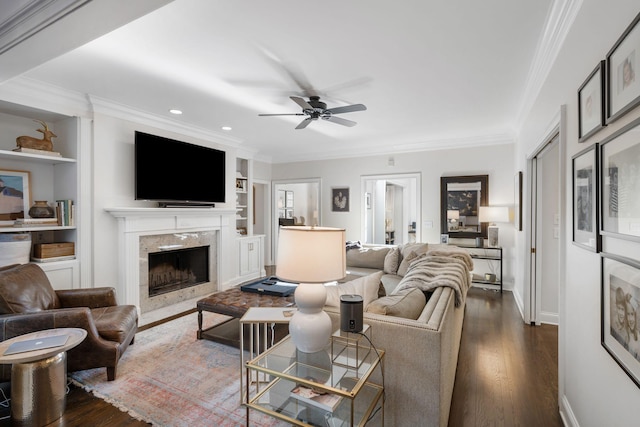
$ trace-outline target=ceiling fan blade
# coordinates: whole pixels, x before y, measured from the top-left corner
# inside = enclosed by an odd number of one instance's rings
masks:
[[[313,119],[309,117],[309,118],[304,119],[295,129],[303,129],[307,127],[311,122]]]
[[[291,99],[295,102],[304,110],[314,110],[314,109],[307,101],[302,98],[294,96],[290,96],[290,100]]]
[[[343,113],[360,111],[364,111],[367,109],[365,105],[361,104],[355,104],[351,105],[339,107],[338,107],[325,110],[326,113],[335,114],[339,114]]]
[[[262,113],[257,115],[262,116],[303,116],[307,114],[301,113],[280,113],[268,114]]]
[[[323,116],[322,118],[325,120],[338,124],[349,127],[354,127],[357,123],[357,122],[333,116]]]

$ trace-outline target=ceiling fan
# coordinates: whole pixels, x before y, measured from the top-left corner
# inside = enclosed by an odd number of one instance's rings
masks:
[[[335,114],[339,114],[366,110],[366,106],[362,104],[356,104],[327,109],[326,103],[321,101],[319,96],[310,96],[308,101],[300,97],[294,96],[289,97],[302,108],[302,113],[291,113],[259,114],[259,116],[283,116],[287,115],[302,116],[308,116],[294,129],[303,129],[309,125],[312,121],[320,119],[326,120],[341,125],[350,127],[355,126],[357,122],[334,116]]]

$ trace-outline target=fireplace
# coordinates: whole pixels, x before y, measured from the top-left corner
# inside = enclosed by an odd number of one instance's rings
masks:
[[[159,309],[190,299],[210,294],[218,290],[217,281],[217,259],[218,231],[211,230],[139,236],[139,260],[140,288],[139,292],[141,313]]]
[[[160,252],[149,253],[149,286],[148,293],[150,297],[191,287],[209,281],[209,271],[208,267],[209,253],[209,246],[203,246],[201,247],[173,250],[168,250]]]

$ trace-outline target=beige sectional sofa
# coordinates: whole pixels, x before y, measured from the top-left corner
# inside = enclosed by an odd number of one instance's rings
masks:
[[[377,298],[369,296],[365,299],[364,323],[371,325],[372,341],[376,347],[384,350],[385,424],[397,427],[408,426],[447,426],[455,377],[465,308],[464,302],[470,281],[462,280],[462,303],[456,306],[456,289],[446,286],[438,286],[418,296],[415,291],[405,290],[399,295],[393,295],[395,289],[401,287],[404,276],[397,272],[406,273],[406,268],[417,254],[428,253],[443,255],[442,251],[452,249],[442,245],[413,244],[402,247],[379,246],[350,249],[347,253],[347,268],[349,274],[363,276],[353,282],[368,283],[369,291],[362,290],[371,294],[371,286],[383,283],[387,296]],[[335,329],[340,328],[340,311],[336,292],[329,291],[328,306],[324,308],[329,314]],[[379,383],[384,382],[379,369],[372,380]],[[390,261],[388,254],[394,250],[401,256]],[[404,295],[411,294],[411,304],[407,304]],[[420,296],[423,302],[421,308],[416,312],[415,304],[420,304]],[[405,303],[397,302],[404,299]]]

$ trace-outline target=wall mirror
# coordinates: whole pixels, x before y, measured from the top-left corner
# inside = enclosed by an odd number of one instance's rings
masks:
[[[441,177],[441,234],[447,234],[451,238],[466,238],[487,237],[487,224],[479,222],[479,206],[488,206],[488,175],[476,175],[474,176],[463,176]]]
[[[318,178],[308,178],[310,179],[284,180],[273,181],[273,221],[272,226],[273,234],[273,255],[277,254],[277,245],[278,233],[280,225],[305,225],[310,226],[321,225],[320,208],[321,180]]]
[[[420,196],[421,192],[420,185],[421,180],[418,172],[408,174],[373,175],[361,177],[362,199],[362,228],[361,238],[363,243],[400,245],[417,241],[420,235]]]

